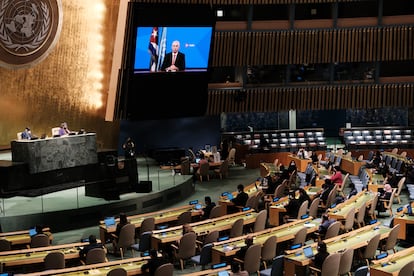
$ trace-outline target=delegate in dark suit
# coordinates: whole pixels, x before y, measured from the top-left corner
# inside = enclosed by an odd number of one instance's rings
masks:
[[[172,72],[185,70],[185,54],[179,52],[180,46],[180,41],[176,40],[172,42],[172,46],[171,47],[172,51],[171,52],[166,54],[163,61],[161,68],[162,71]]]

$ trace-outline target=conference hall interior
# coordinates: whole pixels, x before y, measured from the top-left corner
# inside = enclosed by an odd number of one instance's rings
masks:
[[[413,275],[414,265],[411,256],[414,251],[412,204],[414,196],[414,2],[406,0],[241,0],[91,0],[85,1],[41,0],[19,1],[2,0],[0,7],[0,272],[6,275],[150,275],[140,268],[150,260],[150,251],[155,249],[164,266],[153,275],[230,275],[236,263],[250,275]],[[87,247],[91,235],[104,245],[103,253],[92,261],[82,256],[81,249]],[[287,207],[304,190],[309,199],[307,208],[299,210],[292,217]],[[331,236],[318,233],[324,215],[340,224],[339,230]],[[318,269],[307,250],[316,255],[319,241],[326,244],[329,255]],[[178,40],[180,58],[185,57],[185,69],[175,56],[166,70],[164,64]],[[218,213],[205,218],[199,208],[206,208],[206,196],[214,201]],[[329,199],[320,197],[337,170],[343,183],[332,185]],[[230,198],[237,197],[240,183],[248,196],[248,202],[239,207]],[[123,236],[115,230],[122,214],[126,214],[130,227],[125,227]],[[187,236],[192,238],[189,253],[179,246]],[[194,230],[188,235],[181,231],[188,223]],[[39,245],[34,240],[37,235],[47,236]],[[245,241],[253,238],[253,245],[245,248]],[[31,233],[37,225],[44,233]],[[388,188],[392,186],[387,198],[381,198]],[[357,194],[347,198],[354,187]],[[246,249],[247,258],[239,255]],[[279,181],[275,189],[273,176]]]

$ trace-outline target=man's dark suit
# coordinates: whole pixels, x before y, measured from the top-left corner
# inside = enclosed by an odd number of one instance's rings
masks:
[[[174,65],[179,68],[179,71],[185,70],[185,54],[178,52],[177,55]],[[166,71],[166,68],[172,65],[172,56],[173,56],[172,52],[170,52],[165,55],[163,63],[161,67],[162,72],[163,71]]]

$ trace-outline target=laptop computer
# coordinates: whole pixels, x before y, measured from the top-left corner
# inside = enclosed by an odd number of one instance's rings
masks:
[[[386,252],[382,253],[381,253],[375,256],[375,259],[378,260],[382,259],[388,256],[388,253]]]
[[[219,271],[218,274],[218,276],[228,276],[229,274],[227,270],[222,270],[224,271]]]
[[[313,250],[311,246],[308,246],[303,248],[303,252],[305,256],[305,257],[310,258],[312,258],[314,255]]]
[[[29,228],[29,234],[31,237],[37,234],[37,232],[35,228],[31,228],[30,230]]]
[[[228,193],[227,196],[228,200],[232,200],[234,198],[232,193]]]
[[[104,222],[107,228],[108,227],[115,226],[116,224],[115,218],[113,217],[106,217],[104,220]]]
[[[201,206],[203,205],[199,203],[197,204],[196,204],[194,208],[196,209],[194,210],[201,210],[203,206]]]

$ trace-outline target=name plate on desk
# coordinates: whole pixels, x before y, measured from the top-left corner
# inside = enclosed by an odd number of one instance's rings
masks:
[[[87,134],[77,135],[43,139],[31,140],[17,140],[11,142],[12,156],[12,162],[24,162],[28,164],[30,173],[37,173],[85,165],[98,163],[96,139],[96,133],[89,133]]]

